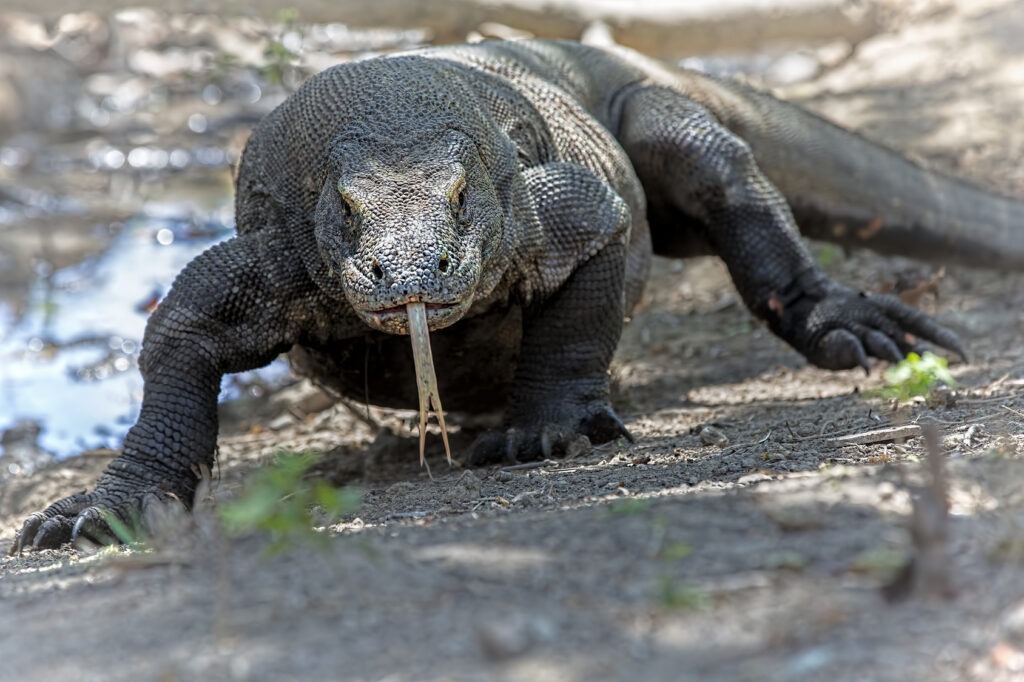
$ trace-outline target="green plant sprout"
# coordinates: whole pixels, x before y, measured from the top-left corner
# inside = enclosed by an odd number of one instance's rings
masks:
[[[142,529],[142,525],[136,517],[131,524],[124,521],[116,515],[105,510],[102,514],[103,520],[120,544],[134,546],[144,545],[148,542],[148,538]]]
[[[269,534],[271,541],[270,552],[278,552],[299,541],[326,542],[327,536],[316,531],[312,509],[318,506],[328,519],[335,520],[359,507],[361,492],[352,488],[336,488],[323,479],[311,479],[306,475],[320,457],[312,453],[281,453],[273,465],[265,467],[254,474],[237,499],[221,505],[219,514],[228,535],[236,536],[256,531]]]
[[[953,388],[957,383],[947,368],[947,359],[926,351],[923,355],[911,352],[901,361],[885,371],[884,376],[887,385],[880,392],[882,396],[904,402],[919,396],[923,397],[929,395],[939,383]]]
[[[285,85],[288,74],[293,70],[301,60],[300,55],[285,44],[284,35],[293,33],[301,35],[302,31],[298,22],[299,14],[297,9],[290,7],[281,9],[277,14],[277,21],[280,26],[280,33],[276,36],[268,36],[268,42],[264,50],[263,55],[265,62],[259,73],[272,85]]]
[[[669,576],[660,576],[656,582],[655,587],[657,598],[662,608],[669,610],[697,610],[701,611],[709,609],[712,605],[712,597],[697,585],[680,583]]]

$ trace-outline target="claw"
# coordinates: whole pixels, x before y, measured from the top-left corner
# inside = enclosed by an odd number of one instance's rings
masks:
[[[830,331],[822,337],[818,344],[815,362],[818,366],[828,369],[846,369],[860,366],[867,376],[870,372],[870,366],[867,354],[861,342],[856,335],[845,329],[839,328]]]
[[[417,302],[407,304],[408,325],[413,348],[413,353],[419,401],[420,466],[425,465],[425,442],[428,413],[432,406],[440,426],[446,454],[449,464],[452,462],[444,415],[438,391],[430,344],[425,305]]]
[[[893,363],[899,362],[903,358],[905,354],[889,336],[877,330],[869,330],[865,335],[863,341],[872,355]],[[913,347],[909,342],[907,347]]]
[[[583,421],[581,425],[582,432],[589,436],[591,441],[598,444],[608,442],[622,436],[628,443],[636,443],[635,439],[615,412],[609,408],[592,415]]]
[[[876,296],[871,299],[877,302],[888,315],[903,326],[907,333],[954,352],[958,355],[963,362],[969,362],[968,352],[956,334],[942,326],[934,320],[918,310],[902,304],[898,298],[891,296]]]
[[[16,535],[14,543],[9,551],[9,556],[21,556],[25,546],[31,546],[31,542],[37,533],[40,526],[44,520],[43,515],[37,512],[29,516],[24,523],[20,532]]]
[[[110,543],[104,543],[94,532],[90,532],[95,524],[83,513],[77,519],[74,524],[71,535],[71,540],[73,544],[77,545],[80,540],[85,540],[97,545],[110,544]]]
[[[541,452],[543,459],[550,459],[553,455],[555,449],[554,445],[559,434],[552,432],[552,429],[545,427],[542,431],[540,440]]]

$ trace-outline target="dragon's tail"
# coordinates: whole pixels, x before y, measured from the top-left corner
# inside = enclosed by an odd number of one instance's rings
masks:
[[[728,127],[749,143],[763,172],[786,195],[802,233],[810,237],[930,261],[1007,270],[1024,270],[1024,200],[986,191],[967,182],[927,169],[888,149],[792,105],[740,85],[715,80],[698,88],[706,97],[698,97]]]

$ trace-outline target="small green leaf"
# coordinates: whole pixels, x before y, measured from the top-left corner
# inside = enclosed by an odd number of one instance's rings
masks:
[[[104,521],[120,543],[127,545],[139,544],[145,541],[142,534],[136,530],[140,524],[131,525],[124,522],[120,517],[113,513],[108,511],[103,511],[101,514]]]
[[[614,502],[609,506],[609,510],[613,515],[620,516],[630,516],[640,514],[647,510],[651,507],[651,500],[644,498],[627,498]]]
[[[957,384],[947,367],[947,360],[928,351],[921,355],[910,352],[905,359],[885,371],[884,378],[887,384],[880,392],[881,396],[905,402],[919,396],[928,396],[940,383],[952,387]]]
[[[679,560],[690,556],[693,552],[693,546],[687,543],[679,541],[667,543],[662,552],[662,558],[670,561]]]
[[[703,590],[697,586],[686,584],[680,584],[670,577],[664,576],[657,581],[657,590],[658,600],[664,608],[676,610],[705,610],[711,606],[711,597]]]
[[[828,268],[832,263],[836,262],[842,253],[841,249],[839,246],[831,244],[821,244],[817,250],[817,260],[822,268]]]
[[[326,537],[315,531],[311,508],[320,506],[328,518],[336,519],[355,510],[360,502],[361,494],[353,489],[338,489],[323,480],[309,480],[306,476],[319,457],[310,453],[282,453],[274,464],[255,473],[238,498],[221,506],[220,516],[228,535],[239,535],[251,532],[265,532],[271,537],[271,551],[278,552],[299,540],[322,542]]]

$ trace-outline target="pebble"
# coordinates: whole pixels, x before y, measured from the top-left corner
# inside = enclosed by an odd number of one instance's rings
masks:
[[[553,640],[556,634],[555,625],[547,619],[519,614],[514,614],[504,619],[489,621],[479,628],[479,641],[484,654],[492,660],[505,660],[523,655],[536,645]]]
[[[714,426],[704,425],[699,432],[698,437],[702,445],[724,447],[729,444],[729,439],[723,432]]]
[[[1021,601],[1009,610],[1002,620],[1002,626],[1004,631],[1008,637],[1014,640],[1019,644],[1024,644],[1024,601]]]

